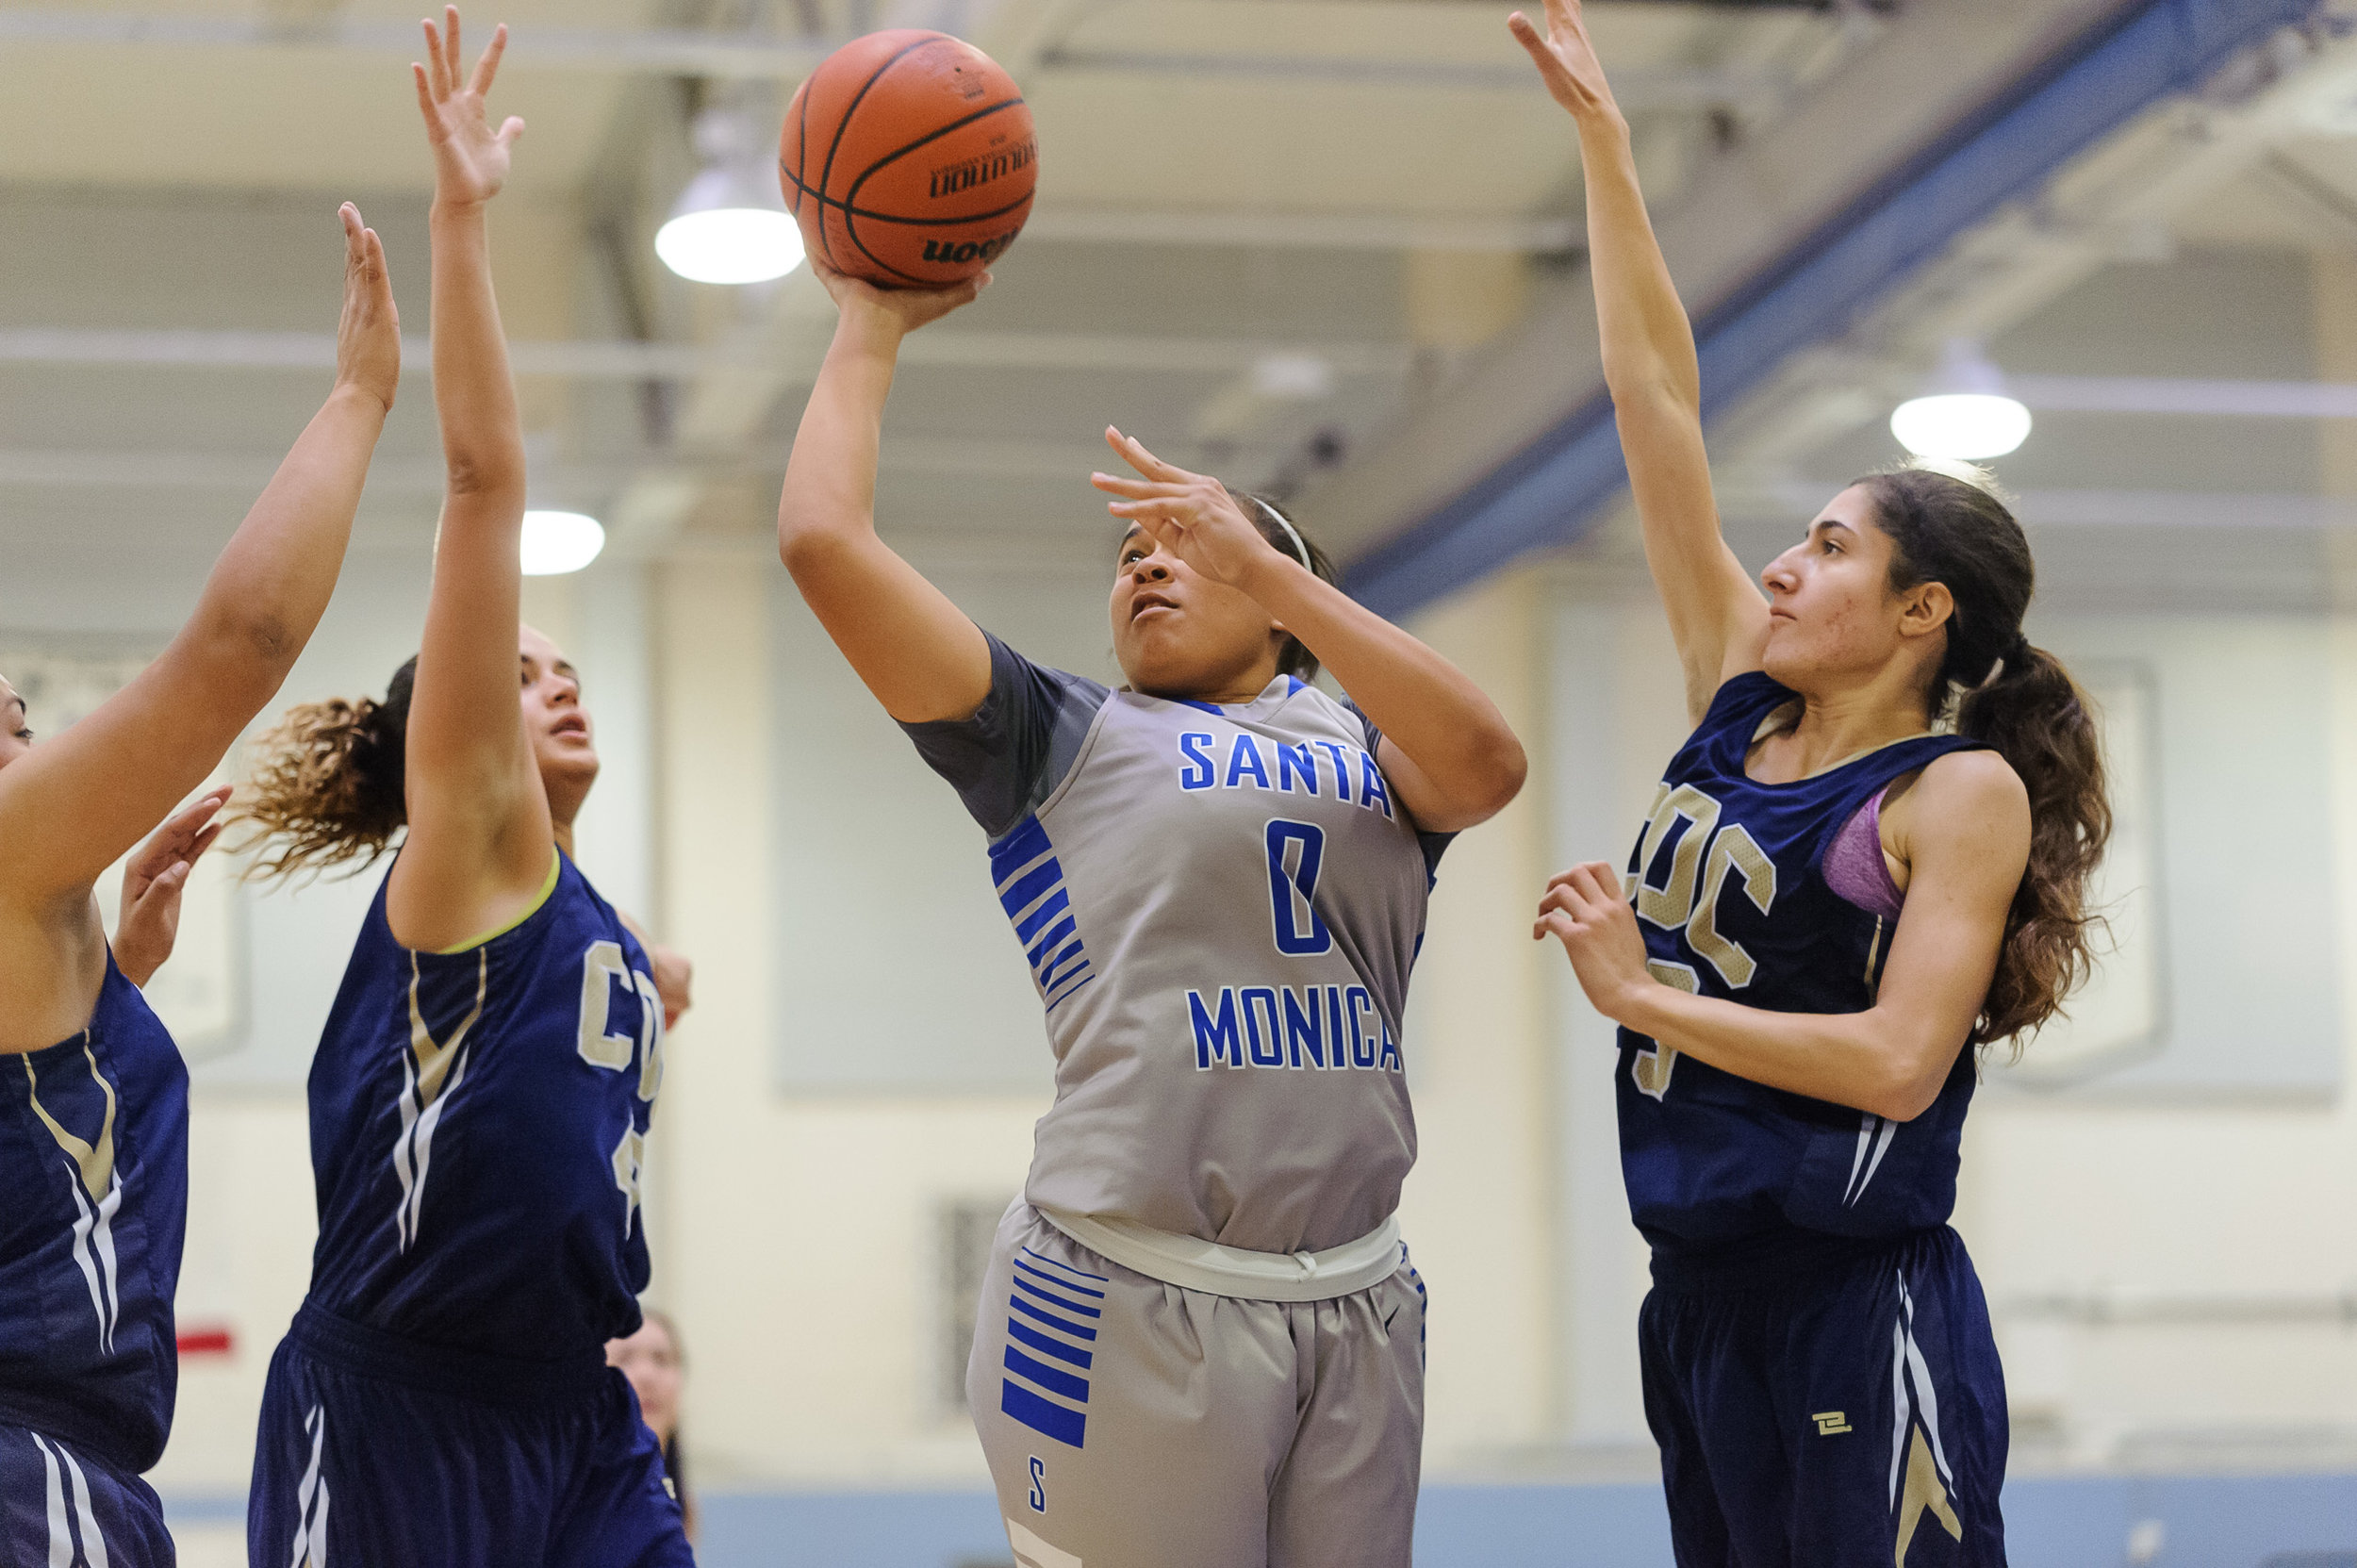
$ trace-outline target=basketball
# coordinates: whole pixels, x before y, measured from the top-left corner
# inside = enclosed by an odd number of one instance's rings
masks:
[[[1036,174],[1036,140],[1031,113],[1013,79],[984,53],[948,34],[898,28],[864,36],[833,52],[800,87],[790,104],[781,139],[780,183],[809,251],[837,270],[886,288],[944,288],[964,280],[985,269],[1014,242],[1031,208]]]

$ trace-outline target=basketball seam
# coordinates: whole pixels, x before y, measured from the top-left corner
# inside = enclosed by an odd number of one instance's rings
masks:
[[[807,161],[808,144],[808,125],[809,84],[805,83],[803,90],[798,93],[796,104],[799,120],[796,165],[790,175],[797,192],[795,215],[799,218],[799,197],[807,191],[802,177],[802,170]],[[823,239],[823,198],[819,216]],[[786,173],[783,158],[780,158],[781,174]]]
[[[851,217],[858,210],[852,206],[862,186],[878,171],[933,141],[1010,107],[1025,106],[1026,100],[1020,95],[977,111],[910,142],[867,168],[851,184],[843,202],[847,237],[871,262],[897,275],[921,284],[935,281],[898,269],[873,254],[861,239]],[[1028,197],[997,211],[962,217],[957,219],[931,221],[930,226],[943,226],[948,223],[981,222],[1014,210],[1031,199]],[[883,220],[884,214],[866,214]],[[818,195],[823,204],[826,200],[823,190]]]
[[[832,165],[851,119],[876,83],[896,64],[912,53],[939,41],[956,41],[945,34],[934,33],[909,43],[882,62],[863,84],[839,117],[821,176],[818,193],[822,203],[819,226],[821,244],[830,266],[834,266],[835,260],[826,230],[824,204],[825,190],[831,181]]]
[[[828,198],[818,191],[797,181],[796,190],[816,203],[838,210],[846,216],[892,223],[907,226],[948,226],[986,221],[1014,211],[1035,199],[1035,192],[998,208],[954,217],[931,218],[910,217],[890,212],[855,206],[844,200]]]

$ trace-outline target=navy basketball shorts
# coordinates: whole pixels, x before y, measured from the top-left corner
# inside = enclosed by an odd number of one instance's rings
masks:
[[[656,1444],[621,1373],[596,1361],[545,1367],[420,1346],[333,1318],[306,1306],[272,1358],[265,1388],[247,1521],[249,1561],[270,1568],[689,1568],[694,1560]]]
[[[54,1565],[58,1568],[172,1568],[176,1557],[157,1494],[138,1475],[115,1469],[87,1450],[26,1427],[0,1426],[0,1562]]]
[[[1020,1568],[1407,1568],[1410,1559],[1423,1421],[1425,1288],[1404,1257],[1396,1273],[1367,1290],[1323,1301],[1287,1303],[1224,1296],[1169,1284],[1123,1267],[1080,1246],[1019,1200],[1001,1222],[987,1276],[967,1375],[967,1395]]]
[[[2009,1443],[2004,1386],[1983,1295],[1960,1238],[1943,1226],[1806,1280],[1754,1290],[1679,1291],[1657,1283],[1640,1314],[1640,1345],[1647,1420],[1660,1448],[1677,1568],[2003,1568],[2005,1559],[1999,1499]]]

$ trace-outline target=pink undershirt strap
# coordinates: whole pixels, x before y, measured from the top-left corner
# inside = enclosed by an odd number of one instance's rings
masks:
[[[1850,817],[1835,836],[1822,858],[1821,870],[1828,886],[1844,900],[1887,921],[1895,921],[1903,909],[1904,896],[1892,878],[1880,843],[1878,819],[1887,790],[1876,793]]]

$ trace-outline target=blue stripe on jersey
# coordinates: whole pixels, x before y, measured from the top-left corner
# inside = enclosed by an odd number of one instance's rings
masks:
[[[1008,1322],[1008,1329],[1011,1337],[1025,1345],[1086,1370],[1093,1366],[1093,1352],[1063,1344],[1010,1318]]]
[[[1086,1419],[1082,1412],[1054,1403],[1010,1380],[1003,1380],[1001,1409],[1004,1413],[1053,1440],[1077,1448],[1083,1447]]]
[[[1027,1246],[1020,1248],[1021,1252],[1043,1265],[1079,1278],[1104,1283],[1110,1283],[1109,1277],[1092,1274],[1047,1256]]]
[[[1063,871],[1046,831],[1034,813],[991,845],[989,850],[994,887],[1022,946],[1041,996],[1050,1010],[1087,983],[1094,974],[1072,914]]]
[[[1088,1306],[1049,1292],[1023,1278],[1017,1277],[1012,1280],[1014,1287],[1052,1305],[1092,1318],[1101,1317],[1103,1312],[1099,1308]]]
[[[1098,1331],[1094,1328],[1062,1318],[1039,1309],[1019,1296],[1010,1298],[1010,1308],[1047,1326],[1087,1341],[1096,1341]]]
[[[1006,1370],[1047,1390],[1083,1404],[1088,1403],[1090,1387],[1088,1379],[1048,1367],[1010,1345],[1004,1347],[1002,1364]]]
[[[1014,1269],[1028,1274],[1061,1290],[1102,1300],[1107,1294],[1103,1291],[1078,1284],[1068,1279],[1048,1273],[1026,1263],[1018,1258],[1011,1260]]]

